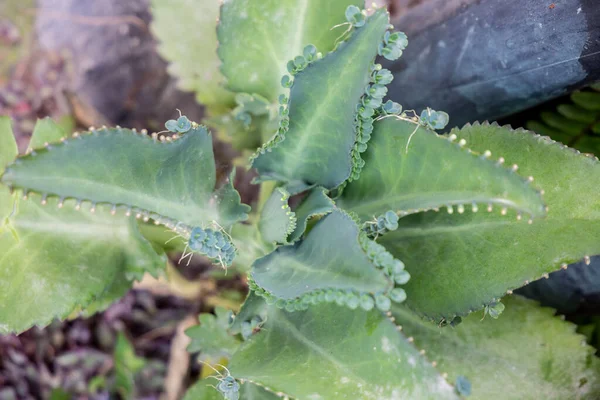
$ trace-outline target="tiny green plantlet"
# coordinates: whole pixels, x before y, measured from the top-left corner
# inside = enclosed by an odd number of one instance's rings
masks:
[[[199,5],[183,0],[153,0],[153,30],[182,87],[194,91],[207,109],[206,127],[182,115],[165,123],[166,131],[157,133],[104,127],[70,135],[46,119],[37,124],[28,153],[18,156],[8,118],[0,118],[0,332],[20,332],[72,314],[74,310],[99,311],[117,299],[146,273],[161,275],[169,252],[181,253],[181,263],[197,254],[246,276],[250,292],[236,316],[218,306],[213,314],[200,314],[200,324],[189,329],[190,348],[213,375],[192,385],[185,399],[460,399],[504,399],[508,398],[595,399],[600,396],[599,363],[572,326],[538,305],[514,295],[512,291],[567,265],[600,253],[600,162],[547,138],[495,124],[477,123],[443,133],[450,120],[446,113],[428,108],[419,114],[386,97],[394,75],[377,63],[377,57],[395,61],[408,45],[407,36],[391,27],[387,10],[352,0],[250,0],[206,1]],[[255,169],[261,194],[252,208],[243,204],[233,184],[234,175],[219,181],[212,149],[212,131],[246,155],[254,152],[247,166]],[[168,234],[157,234],[156,224]]]

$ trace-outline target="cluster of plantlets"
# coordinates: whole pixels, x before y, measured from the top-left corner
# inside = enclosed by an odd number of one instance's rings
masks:
[[[186,10],[191,5],[154,0],[155,32],[163,41],[162,50],[182,77],[182,86],[196,89],[209,114],[206,124],[213,124],[240,149],[253,150],[248,143],[265,142],[250,159],[262,191],[254,211],[244,204],[230,181],[217,185],[209,129],[183,118],[167,122],[167,131],[153,134],[120,128],[101,128],[69,138],[45,120],[35,132],[29,154],[16,158],[7,120],[0,131],[0,165],[6,166],[1,181],[16,194],[5,194],[0,206],[6,227],[0,245],[9,255],[0,273],[0,282],[11,276],[11,290],[0,295],[0,329],[15,331],[65,315],[76,305],[98,309],[118,296],[145,272],[159,275],[168,246],[152,225],[166,225],[185,253],[188,249],[248,274],[250,293],[236,316],[228,318],[223,310],[200,316],[201,325],[190,330],[191,348],[201,352],[202,361],[217,368],[225,357],[228,373],[201,381],[190,390],[190,398],[277,398],[452,399],[471,394],[475,398],[580,397],[594,398],[599,393],[598,362],[569,326],[531,302],[506,294],[569,263],[600,252],[596,238],[600,231],[594,195],[600,186],[600,163],[546,138],[493,124],[473,124],[440,136],[433,130],[445,128],[449,116],[427,108],[419,115],[385,99],[392,74],[375,62],[377,56],[395,60],[407,44],[405,35],[394,30],[384,9],[361,10],[357,1],[237,0]],[[169,35],[189,28],[180,17],[220,21],[218,26],[191,21],[193,29],[204,28],[203,47],[215,46],[199,64],[183,46],[168,47]],[[17,301],[19,290],[40,293],[32,302]],[[46,249],[18,262],[15,255],[23,249]],[[483,309],[498,320],[466,315]],[[45,270],[32,266],[41,253],[46,258]],[[498,358],[511,367],[498,371]],[[40,198],[41,205],[20,198]],[[536,349],[552,347],[550,356]],[[507,342],[519,351],[506,352]],[[60,297],[51,291],[61,286]]]

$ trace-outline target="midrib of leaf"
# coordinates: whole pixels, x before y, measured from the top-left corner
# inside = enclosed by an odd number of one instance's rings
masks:
[[[498,227],[498,226],[514,224],[516,222],[508,221],[502,221],[488,221],[473,223],[468,223],[459,225],[445,226],[441,226],[418,228],[410,228],[402,227],[394,233],[394,238],[426,236],[431,236],[440,234],[455,233],[459,233],[465,231],[470,232],[478,228],[483,229],[490,227]]]
[[[128,231],[122,227],[115,229],[115,225],[100,225],[96,223],[90,224],[65,224],[63,220],[55,220],[55,222],[24,221],[21,219],[14,223],[15,228],[22,228],[35,233],[58,233],[64,236],[71,236],[75,242],[84,238],[92,238],[96,241],[108,241],[116,237],[124,239],[129,237]]]
[[[372,210],[374,214],[379,214],[391,203],[397,204],[397,202],[412,200],[422,198],[423,194],[405,195],[389,195],[389,194],[382,197],[360,203],[360,205],[346,208],[361,215],[365,213],[364,210]],[[490,203],[507,206],[508,207],[518,209],[518,205],[514,202],[507,199],[486,196],[485,194],[480,194],[471,191],[463,192],[458,191],[454,192],[445,191],[440,193],[429,193],[427,198],[434,198],[438,196],[442,198],[446,197],[449,195],[470,199],[474,196],[480,196],[479,200],[476,197],[474,201],[480,200],[481,203]],[[445,201],[441,207],[448,205],[464,204],[464,201],[458,200],[453,201]],[[420,211],[425,211],[428,209],[438,208],[438,206],[432,206],[424,210],[420,209]],[[405,208],[400,208],[395,211],[403,211],[408,210]]]

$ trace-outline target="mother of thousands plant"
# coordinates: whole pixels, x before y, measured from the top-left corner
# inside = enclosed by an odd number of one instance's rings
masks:
[[[223,309],[199,316],[201,324],[188,330],[192,350],[216,374],[198,382],[186,396],[190,399],[455,399],[470,395],[478,399],[596,399],[600,394],[598,361],[572,325],[554,317],[552,311],[512,294],[513,290],[568,264],[600,253],[600,166],[598,160],[529,132],[482,122],[438,134],[448,123],[448,114],[428,109],[418,115],[385,98],[393,74],[375,62],[377,56],[394,61],[408,44],[405,34],[394,31],[385,8],[362,9],[357,0],[228,0],[219,5],[217,1],[153,0],[154,32],[161,41],[161,51],[184,88],[194,90],[207,109],[206,123],[243,153],[260,146],[250,159],[262,189],[254,211],[242,203],[230,177],[223,185],[217,182],[210,130],[183,117],[166,123],[167,131],[158,133],[106,127],[68,136],[49,120],[39,121],[26,155],[18,156],[7,118],[0,120],[0,218],[0,332],[18,332],[76,312],[94,313],[124,294],[144,273],[161,274],[168,250],[203,255],[222,266],[247,274],[250,293],[236,316]],[[166,226],[179,241],[174,245],[157,239],[155,224]]]

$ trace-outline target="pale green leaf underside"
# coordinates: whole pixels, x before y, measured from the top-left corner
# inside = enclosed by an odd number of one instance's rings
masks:
[[[357,105],[370,79],[370,68],[377,53],[377,48],[390,21],[386,10],[378,10],[368,21],[366,25],[355,30],[350,38],[335,51],[316,61],[295,76],[289,99],[289,128],[283,141],[262,151],[252,163],[261,175],[260,180],[277,180],[286,183],[290,188],[317,185],[330,189],[337,187],[349,177],[352,167],[351,151],[354,145],[356,137],[354,125]]]
[[[289,237],[289,242],[294,242],[300,238],[304,233],[306,229],[308,221],[311,217],[321,216],[332,212],[335,206],[333,201],[327,196],[325,189],[319,187],[312,189],[300,205],[296,208],[295,212],[297,220],[297,225],[295,230]]]
[[[259,227],[263,240],[270,243],[274,242],[279,243],[286,243],[289,234],[293,232],[296,226],[296,217],[288,205],[289,193],[281,188],[276,188],[271,195],[265,204],[262,210],[259,222]]]
[[[481,152],[489,149],[494,154],[503,155],[509,164],[516,163],[524,176],[535,176],[535,183],[545,190],[544,200],[549,207],[546,219],[535,219],[532,225],[517,220],[514,215],[502,216],[498,213],[466,212],[462,215],[431,212],[400,218],[398,230],[384,236],[380,241],[396,257],[402,259],[412,278],[405,287],[408,297],[406,304],[418,313],[437,320],[479,309],[493,299],[502,297],[507,291],[521,286],[557,269],[560,265],[575,262],[586,256],[600,254],[600,163],[595,159],[587,157],[550,140],[522,130],[516,131],[494,125],[475,125],[451,132],[466,140],[474,151]]]
[[[183,400],[223,400],[224,398],[222,394],[214,387],[217,386],[218,382],[215,378],[207,378],[199,381],[190,388],[186,393]],[[268,391],[257,385],[250,382],[245,382],[240,385],[239,398],[242,400],[281,400],[281,398],[275,394]]]
[[[392,283],[382,272],[373,265],[359,244],[359,228],[349,216],[339,211],[335,211],[317,223],[306,238],[294,245],[279,247],[273,252],[255,262],[252,269],[251,276],[258,285],[271,294],[278,298],[290,300],[320,289],[356,290],[363,293],[373,293],[385,292],[390,289]]]
[[[539,307],[532,301],[515,296],[502,299],[507,308],[497,320],[488,317],[481,321],[481,315],[471,315],[455,328],[449,327],[442,328],[424,321],[405,308],[395,305],[393,312],[397,323],[402,325],[404,333],[414,337],[416,346],[426,350],[428,357],[438,363],[438,370],[449,373],[449,379],[452,383],[460,375],[466,376],[472,384],[471,400],[497,400],[514,399],[529,400],[546,399],[551,400],[600,399],[600,384],[598,362],[589,346],[582,345],[584,338],[575,333],[575,326],[554,316],[553,310]]]
[[[167,60],[171,62],[168,67],[169,73],[179,78],[179,84],[182,89],[192,91],[196,93],[198,101],[218,111],[228,108],[234,104],[233,94],[224,88],[224,78],[221,73],[220,68],[221,63],[217,54],[218,44],[216,30],[220,6],[220,0],[205,0],[201,1],[185,0],[151,0],[153,22],[151,26],[152,32],[158,39],[158,51]]]
[[[220,22],[217,29],[219,42],[218,53],[223,63],[221,69],[227,79],[227,87],[234,91],[259,94],[272,102],[276,101],[279,94],[283,92],[280,82],[283,75],[287,74],[286,66],[288,61],[301,54],[305,46],[313,44],[324,54],[333,49],[335,40],[342,34],[345,28],[331,29],[335,25],[345,22],[344,15],[347,6],[352,5],[362,6],[363,2],[355,0],[263,0],[259,1],[249,0],[224,1],[221,11]]]
[[[130,287],[133,279],[140,278],[146,270],[156,275],[165,265],[165,257],[158,256],[150,244],[139,234],[134,220],[113,217],[99,206],[95,214],[83,211],[76,212],[73,204],[66,203],[62,209],[57,208],[57,199],[50,199],[45,207],[26,201],[21,201],[15,209],[17,213],[9,219],[10,228],[0,228],[0,333],[21,332],[35,324],[43,326],[55,318],[65,317],[76,309],[88,306],[97,299],[103,299],[115,290],[123,290]],[[50,120],[37,123],[31,143],[39,143],[51,137],[60,138],[60,130]],[[0,211],[9,208],[12,212],[15,199],[4,187],[0,187]],[[6,124],[0,131],[0,138],[13,136]]]
[[[517,174],[478,155],[470,153],[456,142],[452,142],[410,120],[387,118],[376,123],[372,139],[365,154],[366,165],[361,173],[361,179],[349,183],[338,202],[340,207],[356,213],[364,220],[369,220],[390,210],[396,211],[401,215],[448,206],[457,207],[460,213],[466,207],[467,212],[471,212],[473,202],[479,204],[479,208],[484,213],[488,204],[499,206],[497,210],[508,207],[536,217],[544,215],[544,205],[539,193]]]
[[[188,352],[201,352],[202,359],[208,359],[217,362],[224,357],[229,358],[239,347],[240,341],[228,333],[229,319],[229,312],[218,306],[215,310],[215,315],[206,313],[199,316],[199,324],[190,328],[185,331],[186,335],[191,338],[191,342],[187,348]]]
[[[299,399],[391,400],[396,399],[456,399],[453,389],[401,334],[397,331],[395,326],[378,311],[366,312],[324,303],[310,307],[307,311],[288,313],[273,306],[269,308],[268,318],[262,330],[243,344],[230,361],[229,368],[234,377],[258,382],[274,391],[279,391]]]
[[[64,144],[56,143],[49,149],[41,149],[20,159],[7,170],[2,178],[2,182],[26,190],[59,197],[116,205],[125,209],[134,208],[133,212],[148,212],[150,217],[162,218],[173,223],[181,222],[190,226],[205,226],[214,221],[225,227],[246,218],[248,207],[241,204],[239,196],[229,183],[214,192],[216,180],[211,138],[204,127],[197,127],[171,143],[157,143],[148,137],[125,129],[101,129],[90,134],[67,140]]]

